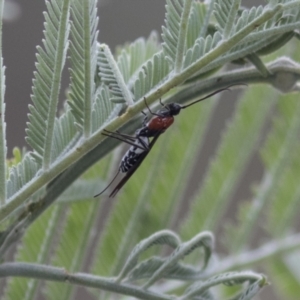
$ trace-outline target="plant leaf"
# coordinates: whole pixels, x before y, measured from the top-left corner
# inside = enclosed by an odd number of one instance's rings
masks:
[[[130,282],[141,279],[150,278],[164,263],[166,259],[158,257],[151,257],[150,259],[143,261],[134,268],[130,272],[127,277],[126,280]],[[163,278],[175,279],[180,280],[193,280],[199,277],[199,275],[203,272],[199,269],[197,269],[188,265],[180,264],[181,263],[176,263],[169,267],[164,274]]]
[[[214,15],[218,23],[217,29],[223,34],[225,38],[229,37],[231,34],[232,28],[238,12],[241,0],[226,0],[222,1],[218,0],[215,3],[215,8]]]
[[[16,192],[25,184],[34,178],[39,170],[40,170],[40,164],[37,163],[37,157],[34,158],[32,153],[28,152],[29,153],[26,153],[21,162],[14,166],[10,168],[10,172],[9,177],[7,184],[7,196],[10,197]],[[35,194],[35,197],[37,197],[37,194]]]
[[[72,15],[71,38],[70,56],[71,68],[70,99],[68,102],[71,108],[77,123],[84,133],[84,137],[88,137],[92,132],[91,128],[92,124],[92,120],[91,116],[92,112],[92,104],[94,100],[95,92],[95,83],[94,81],[96,72],[97,60],[97,38],[98,34],[97,27],[98,21],[96,4],[97,6],[97,0],[89,0],[85,1],[77,0],[73,0],[71,9]]]
[[[37,62],[36,67],[35,78],[33,81],[33,92],[32,99],[34,106],[29,105],[30,113],[28,116],[29,120],[28,127],[26,131],[27,135],[26,140],[35,151],[35,157],[42,161],[43,167],[47,169],[51,161],[51,154],[53,143],[55,117],[57,108],[61,77],[63,66],[65,62],[66,51],[68,44],[67,40],[69,31],[69,12],[70,0],[53,0],[50,2],[46,2],[48,12],[44,14],[46,20],[44,33],[45,37],[43,41],[45,50],[38,46]]]
[[[244,271],[246,272],[230,272],[217,275],[211,277],[207,280],[202,282],[198,282],[189,287],[186,291],[182,299],[189,299],[193,296],[201,296],[210,288],[217,285],[222,284],[228,285],[230,286],[235,285],[239,285],[246,282],[249,282],[249,286],[246,289],[237,299],[242,300],[246,300],[252,299],[254,295],[258,293],[263,286],[266,285],[266,278],[260,275]]]
[[[140,38],[135,41],[127,46],[123,47],[119,50],[120,53],[117,58],[117,63],[126,83],[130,89],[135,81],[139,72],[142,70],[144,65],[147,60],[152,59],[154,54],[160,50],[160,45],[158,42],[159,36],[154,30],[150,35],[148,39]]]
[[[92,116],[92,123],[93,133],[97,130],[102,126],[106,124],[113,119],[118,116],[119,113],[121,108],[121,105],[116,105],[111,101],[108,100],[113,97],[109,90],[108,86],[104,85],[103,86],[99,86],[96,91],[95,100],[93,107]]]
[[[180,0],[167,0],[166,9],[166,27],[162,26],[162,38],[165,42],[162,44],[166,59],[169,61],[169,62],[174,68],[175,73],[179,72],[182,68],[182,63],[183,59],[186,49],[186,33],[188,28],[187,25],[192,5],[192,1],[188,0],[184,1]]]
[[[75,119],[73,115],[69,106],[65,104],[64,111],[60,117],[56,119],[54,131],[53,149],[51,155],[53,161],[60,158],[65,156],[68,152],[71,149],[75,146],[78,141],[80,137],[80,133],[79,133],[74,125]]]
[[[134,93],[135,99],[140,99],[145,96],[148,92],[156,87],[169,73],[169,66],[162,51],[158,53],[154,55],[152,59],[147,61],[143,66],[143,69],[140,71],[136,80],[134,83]]]
[[[203,247],[204,251],[204,263],[202,269],[203,270],[206,268],[214,247],[214,239],[210,232],[201,232],[190,240],[186,242],[179,245],[164,262],[160,267],[160,268],[156,270],[147,282],[145,283],[144,288],[148,288],[155,283],[154,282],[163,277],[164,277],[164,273],[168,271],[168,269],[178,262],[181,258],[182,259],[187,255],[188,255],[196,249]]]
[[[108,86],[110,91],[113,96],[110,101],[117,103],[123,103],[125,102],[128,106],[133,104],[133,99],[131,91],[128,88],[125,82],[125,80],[108,46],[104,44],[100,44],[98,47],[98,64],[100,72],[99,73],[102,82],[103,82]]]
[[[168,245],[172,247],[173,248],[177,247],[180,243],[180,241],[179,237],[173,234],[172,232],[166,230],[164,231],[158,232],[140,242],[140,243],[136,245],[130,254],[124,266],[119,275],[117,280],[120,281],[127,275],[127,273],[133,269],[137,263],[140,255],[149,248],[155,245]]]
[[[248,35],[226,53],[211,61],[197,73],[199,74],[203,74],[211,70],[213,70],[223,65],[227,62],[233,61],[239,58],[243,58],[252,53],[258,52],[259,50],[267,47],[280,37],[289,32],[296,30],[299,20],[300,6],[294,2],[286,1],[281,9],[278,5],[277,13],[266,22],[256,28],[253,32]],[[249,23],[262,16],[265,12],[262,6],[254,7],[249,10],[243,10],[241,16],[236,20],[231,29],[230,36],[236,35],[237,33],[242,31]],[[204,42],[202,36],[198,39],[197,39],[193,48],[189,49],[184,61],[184,66],[187,67],[197,62],[206,52],[202,52]],[[212,45],[208,42],[208,46],[212,47],[209,51],[218,47],[218,43]],[[221,34],[218,30],[214,35],[220,39]],[[291,12],[291,17],[284,17]],[[195,55],[197,52],[200,56]],[[209,36],[205,39],[211,38]]]
[[[187,37],[186,41],[187,45],[187,49],[192,48],[197,38],[201,35],[203,28],[207,11],[206,10],[206,4],[203,3],[198,1],[193,1],[192,7],[188,24]],[[205,31],[205,35],[206,37],[206,33]]]
[[[178,40],[179,34],[182,15],[184,7],[184,4],[182,0],[166,0],[166,28],[164,25],[162,28],[162,38],[164,41],[163,45],[164,53],[165,57],[169,60],[170,63],[174,64],[176,58],[177,52]]]

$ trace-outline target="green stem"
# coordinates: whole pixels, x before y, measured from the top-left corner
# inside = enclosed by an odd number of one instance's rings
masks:
[[[49,266],[30,263],[5,263],[0,265],[0,277],[6,277],[11,276],[18,277],[33,278],[41,280],[48,280],[67,283],[65,284],[73,284],[96,288],[112,292],[119,294],[132,296],[140,299],[151,300],[174,300],[174,297],[167,295],[159,294],[149,291],[144,290],[138,287],[127,284],[118,284],[114,282],[114,278],[106,278],[83,273],[70,273],[63,268]]]

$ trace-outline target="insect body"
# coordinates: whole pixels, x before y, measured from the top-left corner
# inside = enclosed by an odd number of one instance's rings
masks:
[[[142,155],[149,150],[149,138],[140,136],[136,139],[134,146],[133,144],[128,150],[123,157],[121,161],[120,167],[119,167],[121,172],[124,173],[128,172],[138,161],[141,156]]]
[[[104,190],[95,196],[96,197],[102,194],[111,185],[118,175],[121,172],[126,174],[121,180],[110,194],[109,197],[114,197],[117,193],[129,179],[140,165],[147,155],[160,135],[174,123],[174,116],[179,114],[181,110],[197,103],[225,90],[228,90],[230,86],[226,87],[227,88],[220,89],[187,105],[182,105],[175,103],[164,104],[160,101],[162,108],[155,113],[151,111],[145,99],[144,99],[146,106],[152,117],[148,122],[146,117],[144,120],[142,127],[136,131],[135,136],[128,135],[117,132],[112,132],[106,131],[102,134],[122,141],[131,145],[129,149],[123,157],[117,173],[112,180]],[[151,141],[148,139],[151,138]]]
[[[141,129],[137,130],[136,134],[139,136],[153,137],[154,136],[158,133],[162,133],[169,127],[173,124],[174,120],[174,119],[173,115],[170,115],[169,112],[165,115],[164,111],[160,110],[156,113],[151,112],[149,106],[148,108],[152,115],[154,115]]]
[[[136,132],[137,136],[142,136],[153,137],[158,133],[162,133],[169,127],[173,124],[174,120],[174,116],[178,115],[182,109],[184,109],[199,102],[211,97],[216,94],[220,93],[220,92],[225,90],[229,90],[229,87],[221,89],[214,92],[187,105],[181,105],[177,103],[170,103],[165,105],[160,101],[162,108],[155,113],[151,111],[145,100],[145,104],[150,114],[154,116],[146,123],[144,121],[143,127]]]
[[[109,197],[114,197],[117,193],[129,179],[133,174],[148,154],[152,147],[156,141],[160,134],[156,134],[150,142],[148,136],[140,136],[136,132],[136,136],[132,136],[126,135],[118,132],[114,132],[104,131],[103,135],[123,141],[131,145],[131,146],[127,151],[123,157],[120,164],[118,171],[111,181],[106,187],[106,188],[96,195],[94,197],[98,196],[105,192],[114,181],[120,172],[126,174],[117,185],[110,194]]]

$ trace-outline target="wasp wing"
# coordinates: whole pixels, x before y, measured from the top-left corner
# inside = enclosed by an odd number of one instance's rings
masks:
[[[138,160],[135,164],[125,175],[120,181],[110,194],[109,197],[114,197],[119,191],[126,183],[138,168],[146,157],[162,132],[158,132],[153,138],[149,144],[149,149],[141,154]]]

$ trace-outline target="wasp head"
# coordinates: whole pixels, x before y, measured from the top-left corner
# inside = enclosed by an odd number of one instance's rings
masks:
[[[164,107],[158,111],[158,115],[159,114],[162,116],[167,117],[177,115],[179,114],[182,107],[179,104],[175,103],[170,103],[165,105],[164,106]]]

